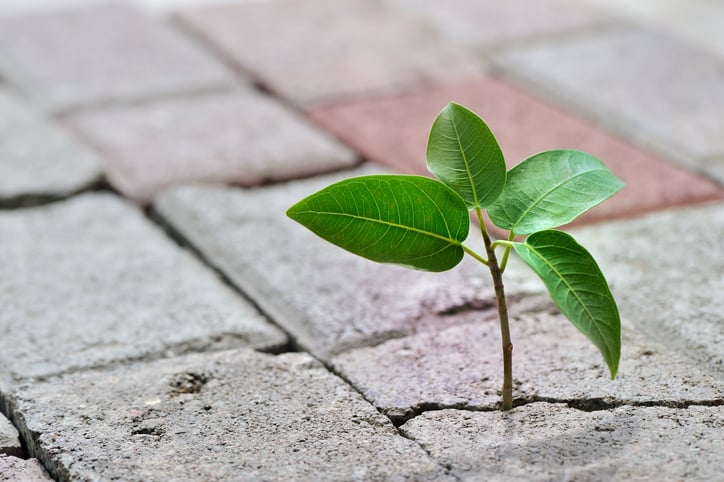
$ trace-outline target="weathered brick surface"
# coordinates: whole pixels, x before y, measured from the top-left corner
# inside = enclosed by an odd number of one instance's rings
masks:
[[[87,186],[97,180],[101,174],[101,160],[95,153],[75,140],[71,135],[62,128],[45,119],[31,106],[9,90],[0,87],[0,204],[23,198],[63,196]]]
[[[627,185],[619,194],[583,216],[582,221],[591,221],[631,215],[662,208],[723,197],[724,191],[711,181],[663,161],[580,118],[557,108],[505,82],[491,78],[482,78],[473,81],[397,96],[328,105],[312,110],[311,117],[371,159],[410,173],[426,174],[425,151],[430,128],[439,111],[450,101],[461,103],[475,111],[488,122],[499,141],[510,166],[540,151],[559,148],[571,148],[587,151],[602,159]]]
[[[152,21],[128,6],[121,4],[108,4],[96,6],[82,6],[62,11],[3,17],[0,18],[0,72],[49,109],[58,110],[101,102],[139,99],[158,95],[206,89],[234,84],[235,80],[231,73],[195,43],[159,21]]]
[[[529,46],[502,54],[497,61],[508,73],[573,105],[632,138],[652,143],[662,151],[677,154],[680,161],[694,167],[701,167],[697,160],[722,155],[724,151],[724,122],[721,113],[724,108],[724,64],[722,60],[665,34],[633,27],[607,31],[573,39],[564,39]]]
[[[372,263],[332,246],[285,216],[286,209],[307,195],[335,181],[352,176],[377,172],[367,168],[267,188],[251,190],[213,187],[183,187],[172,190],[161,196],[154,205],[162,217],[203,253],[210,262],[221,270],[305,347],[322,358],[353,347],[364,346],[417,331],[462,322],[464,317],[455,316],[455,312],[470,306],[482,310],[484,316],[491,316],[493,297],[489,274],[476,262],[466,258],[458,269],[444,273],[426,273],[395,266]],[[520,301],[524,308],[538,300],[531,298]]]
[[[290,1],[284,0],[194,9],[183,12],[179,17],[187,26],[225,53],[232,61],[258,78],[273,90],[297,103],[305,104],[331,98],[347,97],[383,91],[395,91],[429,83],[440,83],[468,77],[480,71],[478,63],[457,47],[453,47],[409,17],[384,8],[379,3],[362,0],[339,1],[333,0]]]
[[[386,0],[389,4],[407,9],[443,31],[448,37],[474,46],[488,46],[507,41],[523,39],[538,35],[553,34],[595,26],[607,21],[607,16],[589,7],[583,2],[576,3],[557,0],[507,0],[503,2],[492,0],[450,0],[443,2],[432,0]]]
[[[23,451],[17,430],[9,420],[0,412],[0,456],[3,454],[18,457],[23,457]]]
[[[471,412],[447,410],[426,413],[402,426],[402,433],[421,444],[434,458],[450,467],[453,473],[466,481],[570,480],[583,481],[616,480],[675,480],[708,481],[721,479],[721,454],[724,449],[722,436],[724,408],[693,406],[683,410],[661,407],[621,407],[610,410],[587,412],[573,409],[561,404],[536,403],[517,408],[510,412]]]
[[[71,118],[70,122],[80,134],[108,157],[108,177],[111,183],[124,194],[137,200],[146,201],[165,188],[175,184],[193,181],[222,182],[249,185],[298,177],[349,166],[356,162],[355,154],[308,121],[271,98],[251,89],[243,89],[232,92],[158,101],[138,106],[116,107],[81,113]]]
[[[520,316],[511,310],[511,335],[514,346],[514,398],[521,401],[552,400],[570,403],[584,409],[594,408],[598,404],[642,404],[654,401],[659,405],[685,406],[691,403],[710,403],[724,396],[724,382],[659,344],[649,342],[628,328],[623,331],[621,363],[616,381],[612,381],[601,356],[594,346],[561,315],[538,314]],[[498,320],[489,317],[474,323],[455,326],[439,332],[420,333],[410,337],[392,340],[376,346],[349,351],[333,359],[333,364],[339,373],[385,413],[394,418],[404,420],[422,409],[435,408],[464,408],[489,410],[499,407],[503,373]]]
[[[87,372],[66,376],[23,389],[13,396],[13,406],[27,431],[31,451],[62,480],[245,480],[258,481],[317,480],[377,480],[424,481],[451,480],[440,466],[433,462],[417,444],[400,436],[391,423],[353,390],[307,354],[293,353],[275,356],[242,350],[208,354],[198,354],[97,373]]]
[[[69,201],[40,208],[0,212],[0,327],[0,385],[12,384],[14,380],[148,356],[163,356],[186,351],[243,346],[270,348],[284,345],[286,338],[189,254],[181,250],[132,206],[110,195],[93,194],[77,197]]]
[[[26,460],[12,456],[6,456],[0,453],[0,481],[5,482],[45,482],[53,480],[36,459],[32,459]]]

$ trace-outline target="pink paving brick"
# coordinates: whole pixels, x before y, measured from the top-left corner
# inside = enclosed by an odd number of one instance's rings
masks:
[[[498,79],[482,78],[465,83],[398,96],[329,105],[311,110],[310,117],[357,149],[367,158],[392,166],[404,172],[426,174],[425,151],[430,126],[441,109],[451,100],[473,109],[486,120],[497,137],[510,166],[540,151],[557,148],[570,148],[584,150],[600,158],[628,185],[610,200],[584,215],[583,220],[588,222],[634,215],[671,206],[688,204],[724,198],[724,191],[713,182],[675,166],[627,143],[590,123],[554,107]]]
[[[150,19],[129,7],[118,4],[101,5],[47,13],[0,18],[0,72],[41,104],[53,110],[60,110],[102,102],[125,101],[183,92],[207,89],[234,84],[237,80],[222,64],[192,40],[175,31],[162,22]]]
[[[349,166],[357,162],[355,154],[304,118],[268,97],[249,88],[244,88],[237,91],[179,99],[160,100],[149,104],[89,111],[74,115],[67,121],[87,140],[105,154],[108,160],[107,170],[109,181],[124,194],[139,201],[149,201],[155,194],[172,185],[196,181],[249,185],[304,176]]]
[[[608,21],[608,17],[583,2],[575,3],[564,0],[433,0],[386,0],[389,4],[403,8],[417,14],[427,22],[437,27],[448,37],[467,44],[486,47],[500,42],[591,27]]]
[[[271,2],[257,2],[189,10],[180,14],[181,21],[227,55],[232,62],[251,72],[270,88],[299,104],[379,92],[399,91],[420,85],[458,81],[479,74],[482,67],[462,49],[448,44],[429,29],[424,28],[411,16],[382,7],[379,3],[362,0],[283,0]]]

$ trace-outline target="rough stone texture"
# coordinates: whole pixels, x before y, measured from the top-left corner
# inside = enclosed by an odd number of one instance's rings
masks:
[[[585,412],[569,408],[561,404],[537,403],[516,408],[511,412],[471,412],[448,410],[426,413],[401,427],[403,433],[417,441],[437,460],[446,465],[464,481],[533,481],[564,480],[589,481],[612,480],[671,480],[704,481],[721,480],[722,466],[724,415],[724,407],[690,407],[684,410],[659,407],[620,407],[612,410]]]
[[[493,294],[488,272],[471,259],[464,260],[460,267],[446,273],[427,273],[389,265],[376,264],[350,254],[322,240],[284,215],[287,208],[304,197],[337,180],[378,171],[366,168],[262,189],[246,190],[206,186],[191,186],[174,189],[160,196],[154,206],[161,216],[195,246],[207,259],[253,299],[267,314],[295,337],[300,344],[326,360],[331,354],[355,347],[368,345],[416,331],[462,322],[469,311],[477,318],[492,316]],[[522,310],[538,301],[535,297],[520,300],[521,306],[515,304],[515,289],[510,289],[514,308]]]
[[[308,1],[282,0],[188,10],[180,15],[181,20],[189,27],[225,53],[233,62],[252,73],[273,90],[298,103],[304,104],[331,98],[366,95],[372,92],[395,91],[427,83],[443,83],[473,75],[481,70],[476,61],[458,48],[447,44],[432,32],[423,28],[413,19],[366,0],[312,0]]]
[[[106,4],[31,15],[0,18],[0,72],[50,109],[59,110],[101,102],[139,99],[158,95],[206,89],[231,85],[235,79],[223,66],[194,43],[162,23],[148,19],[130,7],[120,4]]]
[[[55,197],[71,193],[96,181],[101,176],[101,161],[94,152],[77,142],[61,128],[44,119],[30,106],[8,91],[0,87],[0,205],[18,198],[39,197]]]
[[[724,108],[724,64],[715,57],[665,34],[643,29],[631,28],[602,32],[570,40],[563,39],[507,52],[498,57],[498,63],[509,73],[552,95],[562,98],[628,136],[653,144],[663,152],[678,155],[680,161],[694,167],[701,167],[695,160],[721,155],[724,151],[724,124],[721,113]]]
[[[724,190],[708,180],[663,161],[578,117],[556,108],[503,81],[490,78],[481,78],[476,80],[439,88],[423,90],[405,95],[328,105],[311,110],[311,118],[361,152],[363,156],[406,172],[429,175],[425,165],[425,151],[430,128],[441,109],[451,100],[467,106],[486,119],[499,141],[510,166],[534,154],[548,149],[571,148],[587,151],[602,159],[628,185],[617,195],[580,218],[582,222],[614,218],[682,204],[699,202],[724,196]]]
[[[25,388],[13,397],[14,408],[25,429],[31,434],[31,449],[58,478],[77,480],[245,480],[255,481],[318,480],[449,480],[442,468],[430,460],[418,445],[400,436],[390,422],[354,391],[307,354],[293,353],[276,356],[240,350],[209,354],[198,354],[98,373],[83,372]]]
[[[700,369],[658,344],[646,342],[641,336],[625,328],[623,333],[621,365],[617,379],[611,382],[607,367],[596,348],[561,315],[540,314],[518,316],[512,311],[511,336],[514,346],[514,399],[527,400],[565,401],[587,410],[602,405],[654,403],[672,406],[685,406],[691,403],[713,403],[724,398],[724,382]],[[488,319],[481,322],[455,326],[439,332],[427,332],[344,353],[332,360],[336,370],[380,409],[394,419],[405,419],[425,408],[452,408],[493,409],[499,405],[503,371],[498,319]]]
[[[455,0],[442,2],[435,0],[387,0],[387,3],[405,8],[416,13],[443,31],[447,36],[459,41],[478,46],[486,46],[506,41],[524,39],[532,36],[557,33],[594,26],[603,22],[607,18],[584,4],[560,0],[509,0],[502,2],[491,0]]]
[[[25,460],[12,456],[6,456],[0,453],[0,482],[44,482],[53,480],[36,459]]]
[[[633,220],[580,229],[574,233],[579,242],[591,251],[614,288],[623,315],[649,336],[691,358],[693,362],[703,363],[724,379],[724,260],[724,253],[721,248],[724,235],[724,204],[716,203],[707,206],[666,211]]]
[[[106,155],[109,161],[108,176],[111,183],[123,193],[137,200],[148,201],[158,192],[171,185],[191,181],[228,182],[250,185],[267,181],[294,178],[352,165],[356,160],[355,154],[293,112],[270,98],[250,89],[233,92],[181,99],[164,100],[139,106],[121,107],[82,113],[71,119],[72,124],[93,144]]]
[[[24,455],[18,432],[11,422],[0,412],[0,454],[4,454],[18,457],[22,457]]]
[[[78,368],[105,364],[120,360],[172,354],[192,350],[245,346],[270,349],[285,344],[285,337],[214,275],[147,221],[137,209],[111,195],[89,194],[47,207],[0,212],[0,320],[0,385],[13,379],[42,376]]]

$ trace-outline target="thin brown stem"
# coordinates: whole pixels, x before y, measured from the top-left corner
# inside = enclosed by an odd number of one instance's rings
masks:
[[[493,280],[500,323],[502,344],[504,377],[502,389],[502,410],[510,410],[512,407],[512,357],[513,345],[510,338],[510,333],[508,315],[501,270],[498,263],[494,248],[485,226],[481,211],[477,208],[476,213],[481,227],[481,231],[488,258],[488,266]]]

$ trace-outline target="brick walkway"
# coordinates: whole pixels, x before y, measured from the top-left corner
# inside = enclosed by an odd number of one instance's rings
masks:
[[[213,0],[132,0],[112,4],[91,0],[9,0],[0,7],[0,410],[0,480],[442,480],[724,480],[724,115],[724,7],[700,0],[686,9],[656,9],[649,0],[633,6],[589,0],[434,1],[430,0],[258,0],[214,5]],[[514,344],[514,411],[497,411],[502,371],[492,289],[487,273],[467,261],[454,271],[434,275],[370,263],[328,245],[283,216],[289,205],[338,178],[387,170],[423,174],[426,136],[435,116],[451,99],[471,107],[489,121],[511,165],[540,150],[566,147],[586,150],[601,158],[627,184],[622,193],[582,218],[572,231],[600,262],[622,311],[623,345],[619,377],[611,382],[599,354],[553,307],[536,277],[514,259],[506,273]]]

